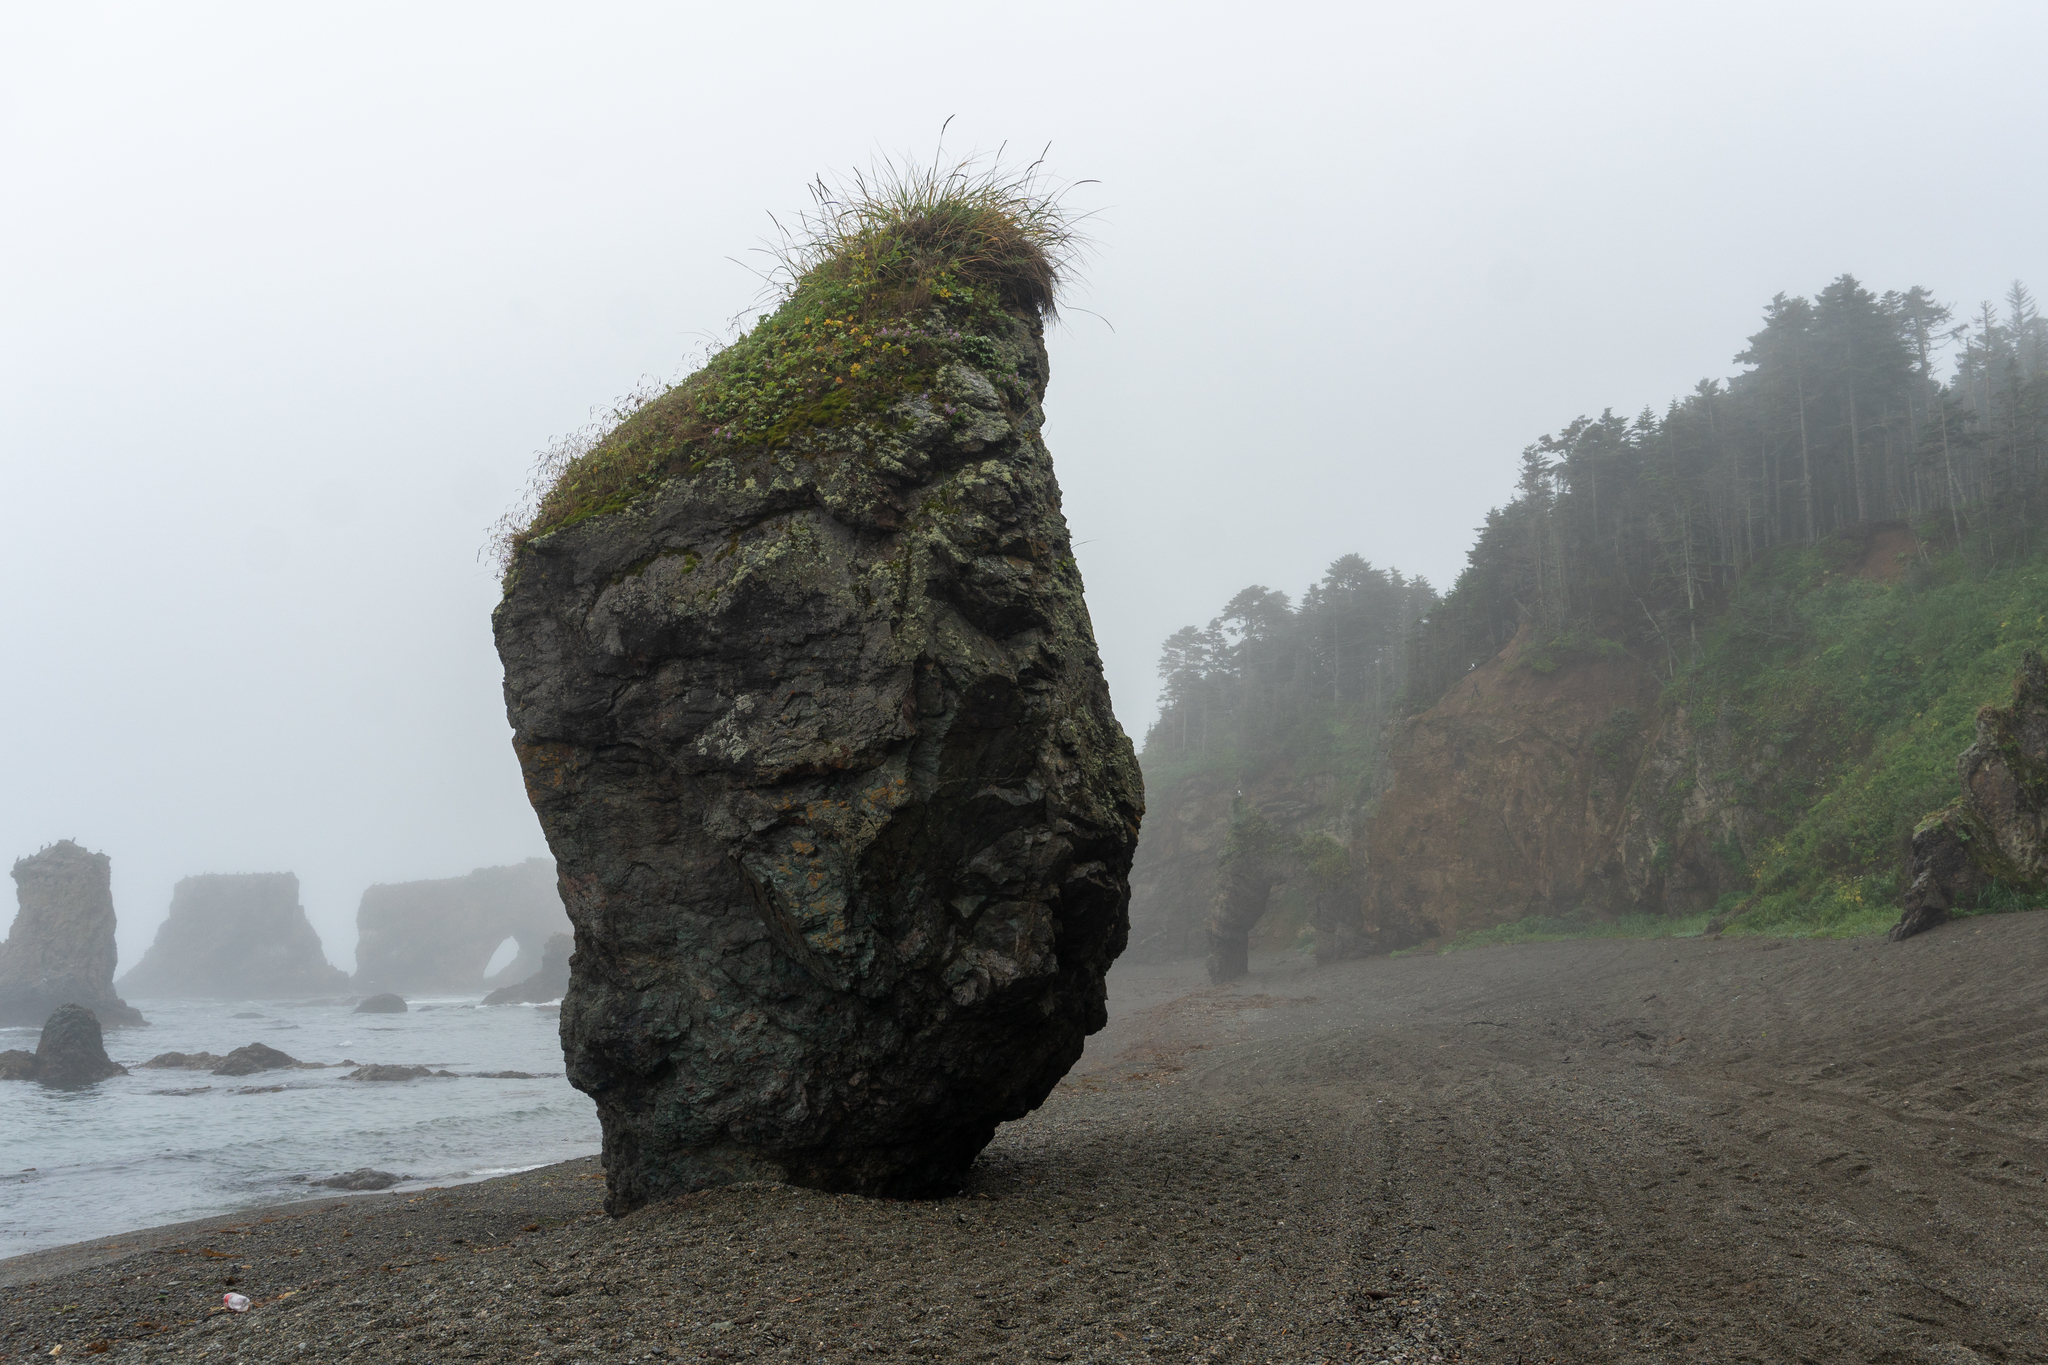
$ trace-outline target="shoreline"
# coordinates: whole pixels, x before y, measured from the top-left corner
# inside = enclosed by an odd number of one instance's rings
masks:
[[[90,1351],[148,1361],[818,1362],[863,1365],[878,1355],[951,1361],[1220,1362],[1572,1362],[2048,1358],[2048,1321],[2038,1312],[2032,1229],[2048,1221],[2048,1072],[2016,1061],[2048,1046],[2048,914],[1965,920],[1910,940],[1580,940],[1314,968],[1284,956],[1224,988],[1203,984],[1198,963],[1114,976],[1111,1023],[1042,1108],[999,1131],[958,1196],[926,1201],[869,1200],[763,1183],[711,1189],[609,1219],[594,1159],[432,1190],[333,1196],[38,1252],[41,1279],[0,1285],[0,1362]],[[257,1302],[241,1316],[217,1308],[228,1286]]]
[[[334,1191],[304,1199],[256,1205],[193,1219],[125,1231],[0,1258],[0,1288],[49,1279],[94,1266],[111,1264],[134,1255],[143,1255],[176,1242],[204,1240],[221,1230],[297,1217],[346,1201],[384,1201],[488,1184],[538,1178],[552,1173],[581,1174],[580,1168],[597,1164],[597,1153],[556,1163],[546,1163],[500,1175],[480,1176],[423,1186],[412,1184],[381,1191]]]

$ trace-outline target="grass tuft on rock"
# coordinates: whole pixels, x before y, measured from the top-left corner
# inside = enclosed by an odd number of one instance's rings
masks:
[[[494,540],[501,568],[509,571],[521,548],[538,537],[629,506],[671,477],[744,452],[771,452],[815,431],[886,422],[894,404],[931,388],[940,369],[956,360],[990,369],[998,353],[992,338],[1014,323],[1052,318],[1085,244],[1061,189],[1046,186],[1039,162],[1013,172],[994,160],[905,168],[889,162],[836,188],[818,180],[811,188],[813,204],[771,250],[774,308],[682,382],[633,394],[601,423],[542,452],[525,504],[500,522]]]

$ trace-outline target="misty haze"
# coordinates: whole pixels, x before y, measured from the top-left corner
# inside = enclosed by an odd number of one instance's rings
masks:
[[[0,1359],[1353,1362],[2048,1360],[2035,1231],[2048,1216],[2048,816],[2048,278],[2027,55],[2048,32],[2032,7],[1947,8],[1553,6],[782,10],[75,8],[14,15],[0,53],[0,160],[9,188],[0,382],[9,757],[0,821],[16,899],[0,955]]]

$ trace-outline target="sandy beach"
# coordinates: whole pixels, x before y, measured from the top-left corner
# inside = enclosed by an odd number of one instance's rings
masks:
[[[999,1133],[959,1198],[884,1202],[774,1186],[726,1187],[608,1220],[594,1160],[446,1189],[323,1199],[112,1238],[0,1262],[0,1360],[75,1356],[212,1361],[1046,1360],[1051,1361],[2016,1361],[2048,1359],[2043,1099],[2048,1067],[2048,915],[1968,919],[1909,942],[1760,940],[1580,941],[1314,967],[1268,958],[1245,982],[1210,988],[1195,965],[1117,971],[1109,1027],[1041,1111]],[[256,1301],[245,1315],[219,1310],[228,1288]]]

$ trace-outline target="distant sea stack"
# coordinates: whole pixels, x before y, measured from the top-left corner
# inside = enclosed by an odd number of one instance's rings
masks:
[[[350,978],[326,961],[319,938],[299,902],[299,885],[295,873],[208,874],[185,878],[176,885],[168,917],[139,964],[120,979],[122,991],[140,998],[298,998],[347,992]]]
[[[516,865],[477,869],[466,876],[371,886],[363,894],[357,916],[358,927],[356,987],[409,995],[482,993],[492,981],[500,985],[521,982],[540,969],[546,940],[569,929],[552,860],[537,857]],[[511,963],[487,981],[485,970],[499,946],[509,937],[518,940],[518,954]]]
[[[112,981],[117,961],[115,912],[110,887],[110,859],[106,854],[89,852],[71,840],[63,840],[13,864],[19,907],[6,942],[0,944],[0,1026],[41,1026],[59,1006],[72,1002],[92,1011],[105,1025],[142,1025],[145,1018],[116,995]]]
[[[493,990],[483,1001],[484,1005],[536,1004],[562,999],[566,994],[571,978],[570,960],[574,949],[573,938],[566,934],[557,934],[546,942],[541,969],[525,980]]]
[[[705,1185],[763,1179],[879,1195],[923,1195],[955,1189],[998,1124],[1036,1108],[1105,1021],[1104,976],[1127,936],[1128,875],[1143,805],[1137,763],[1112,713],[1041,423],[1048,364],[1041,327],[1059,275],[1057,218],[1015,187],[955,181],[925,185],[911,210],[866,202],[832,211],[784,303],[698,374],[639,411],[565,471],[511,551],[495,630],[526,787],[559,863],[577,950],[560,1023],[570,1079],[598,1103],[612,1212]]]

